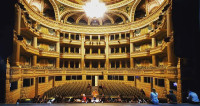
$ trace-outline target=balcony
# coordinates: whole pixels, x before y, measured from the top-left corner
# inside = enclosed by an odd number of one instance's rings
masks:
[[[118,45],[125,44],[129,44],[129,39],[121,39],[117,40],[111,40],[109,41],[109,45]]]
[[[130,54],[128,53],[112,53],[114,54],[109,54],[109,59],[119,59],[130,58]]]
[[[141,57],[150,56],[150,50],[148,48],[147,50],[141,51],[136,51],[131,53],[131,57]]]
[[[51,57],[59,57],[59,53],[55,51],[46,51],[41,49],[39,50],[40,56]]]
[[[149,34],[145,34],[141,35],[134,37],[130,39],[130,42],[135,42],[133,43],[137,42],[140,42],[146,40],[150,40]]]
[[[104,54],[86,54],[85,57],[85,59],[105,59],[106,57],[106,55]]]
[[[160,27],[158,28],[152,32],[151,31],[149,35],[151,36],[149,37],[155,37],[162,34],[162,35],[165,34],[166,34],[167,30]]]
[[[106,42],[104,41],[85,41],[85,46],[105,46],[106,44]]]
[[[150,54],[156,54],[164,52],[166,49],[167,43],[166,42],[162,42],[162,44],[160,46],[153,48],[150,49]]]
[[[39,55],[39,49],[35,48],[32,46],[27,44],[23,41],[21,41],[21,45],[23,49],[29,53]]]
[[[38,39],[43,39],[51,41],[58,42],[59,41],[59,37],[52,35],[49,34],[48,36],[48,34],[40,33],[40,37],[39,35]]]
[[[60,43],[68,44],[77,45],[81,45],[81,40],[75,40],[62,38],[60,39]]]
[[[60,58],[69,59],[81,59],[81,54],[77,53],[61,53],[60,56]]]

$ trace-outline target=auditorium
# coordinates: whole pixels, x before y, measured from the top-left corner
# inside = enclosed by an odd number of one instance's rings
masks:
[[[11,4],[7,6],[8,11],[1,7],[2,15],[6,15],[1,21],[0,33],[4,35],[0,37],[0,68],[1,92],[0,103],[10,104],[39,103],[97,103],[120,103],[124,105],[132,103],[133,104],[143,103],[147,104],[151,102],[152,90],[156,90],[158,101],[162,104],[169,103],[168,93],[173,91],[179,104],[187,102],[188,90],[195,92],[199,95],[200,91],[198,83],[200,73],[198,70],[198,56],[196,44],[198,41],[195,36],[198,32],[198,19],[194,13],[198,3],[185,0],[14,0],[5,1]],[[187,9],[187,5],[191,5]]]

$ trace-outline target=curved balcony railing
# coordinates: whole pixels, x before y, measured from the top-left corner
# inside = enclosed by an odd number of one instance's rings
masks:
[[[22,15],[22,18],[24,22],[25,28],[22,28],[22,34],[28,35],[27,34],[34,36],[37,36],[39,40],[40,39],[43,39],[51,41],[58,42],[59,41],[59,37],[54,35],[52,35],[49,33],[50,34],[45,34],[39,31],[35,28],[34,29],[30,23],[29,24],[25,17],[26,16]]]
[[[106,55],[104,54],[85,54],[85,59],[105,59],[106,57]]]
[[[40,56],[53,57],[59,57],[59,53],[55,51],[51,51],[39,50]]]
[[[112,53],[114,54],[109,54],[109,59],[117,59],[130,58],[130,54],[128,53]]]
[[[147,49],[143,51],[136,51],[131,53],[131,57],[139,57],[150,56],[150,49]]]
[[[85,41],[85,46],[105,46],[106,44],[106,42],[104,41]]]
[[[133,43],[138,42],[145,40],[150,40],[150,38],[149,33],[148,33],[135,37],[131,38],[130,41],[131,42],[135,42]]]
[[[137,27],[142,27],[146,26],[156,20],[159,16],[163,9],[166,5],[167,4],[165,0],[164,2],[154,14],[150,14],[150,15],[140,20],[133,22],[121,25],[107,26],[99,26],[95,27],[89,26],[73,25],[64,23],[57,21],[52,20],[45,17],[33,10],[28,3],[24,0],[22,2],[24,6],[29,14],[31,18],[40,23],[43,25],[47,26],[47,27],[55,29],[59,29],[66,32],[84,33],[99,34],[107,33],[120,32],[125,32],[129,30],[133,30],[139,28]]]
[[[61,53],[60,56],[60,58],[71,59],[81,59],[81,54],[77,53]]]
[[[109,41],[109,45],[115,45],[128,44],[130,43],[130,40],[128,39],[120,39],[118,40],[111,40]]]
[[[60,43],[70,44],[75,45],[81,45],[81,40],[75,40],[62,38],[60,39]]]
[[[23,41],[19,41],[23,49],[27,52],[33,54],[39,55],[39,49],[38,48],[34,48],[33,46],[27,44]]]
[[[7,78],[11,78],[10,76],[12,76],[12,78],[29,77],[32,76],[53,76],[71,74],[69,75],[77,74],[81,74],[94,75],[92,74],[98,75],[102,75],[102,72],[106,73],[104,74],[112,75],[116,74],[117,75],[126,75],[143,76],[148,76],[165,77],[176,78],[178,74],[178,72],[177,67],[172,67],[162,68],[156,67],[152,68],[152,67],[148,69],[149,68],[144,69],[140,69],[134,68],[135,69],[127,68],[109,68],[106,72],[106,69],[102,68],[90,68],[92,69],[87,68],[83,69],[77,68],[66,68],[60,69],[62,68],[56,68],[52,67],[52,69],[41,67],[43,68],[24,68],[16,67],[12,67],[7,69],[8,70],[6,74],[7,74]]]
[[[48,34],[40,33],[38,39],[45,39],[51,41],[58,42],[59,41],[59,37],[57,36],[52,35]]]
[[[162,40],[162,44],[161,45],[154,48],[151,48],[150,50],[150,54],[156,54],[164,52],[166,49],[167,43],[163,41]]]

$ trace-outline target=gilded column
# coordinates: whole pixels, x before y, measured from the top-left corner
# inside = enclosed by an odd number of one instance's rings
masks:
[[[174,51],[173,47],[174,49],[173,44],[173,42],[169,42],[171,41],[167,42],[167,47],[168,61],[168,66],[173,66],[174,65],[174,61],[175,57]],[[166,14],[167,18],[167,37],[171,38],[172,36],[172,28],[173,30],[172,25],[172,11],[170,6],[169,9],[167,11],[167,16]]]
[[[36,66],[37,64],[37,55],[33,55],[33,66]],[[33,37],[33,47],[36,48],[37,48],[37,37]]]
[[[84,45],[85,39],[85,34],[81,34],[81,69],[84,69],[84,64],[86,63],[84,63],[85,49]]]
[[[16,14],[15,23],[16,21],[15,26],[15,30],[17,34],[17,35],[21,35],[21,11],[22,11],[20,7],[17,5],[16,6]],[[13,64],[17,66],[19,66],[20,60],[20,45],[17,41],[13,51],[14,53],[14,60],[13,58],[14,62]],[[20,0],[19,1],[20,3]]]
[[[59,40],[56,44],[56,52],[59,53],[59,57],[56,58],[56,68],[60,68],[60,42]],[[56,31],[56,35],[60,38],[60,32],[58,31]]]
[[[152,55],[152,64],[155,68],[157,65],[156,55]]]
[[[105,34],[105,38],[106,46],[105,50],[106,56],[106,68],[108,71],[109,67],[109,56],[108,58],[109,54],[109,43],[108,45],[109,39],[109,34]]]
[[[130,56],[130,62],[130,68],[134,68],[134,58]],[[131,55],[132,52],[133,54],[134,50],[134,45],[131,41],[130,43],[130,54]],[[134,33],[133,32],[135,31],[131,30],[130,33],[130,38],[133,38],[134,37]]]

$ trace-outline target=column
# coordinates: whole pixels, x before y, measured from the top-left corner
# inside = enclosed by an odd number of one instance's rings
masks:
[[[98,49],[98,53],[100,56],[101,52],[101,49],[99,47]]]
[[[61,68],[65,68],[65,60],[63,58],[63,67]]]
[[[17,41],[13,51],[14,53],[13,52],[14,57],[13,61],[14,59],[14,63],[13,63],[15,66],[19,66],[20,60],[20,45]]]
[[[100,68],[100,61],[98,61],[98,68]]]
[[[168,80],[166,77],[165,82],[166,93],[168,93],[170,89],[170,87],[169,78]]]
[[[59,57],[56,58],[56,68],[60,68],[60,42],[59,40],[56,44],[56,52],[59,53]],[[58,31],[56,31],[56,35],[60,38],[60,32]]]
[[[89,65],[89,69],[93,68],[92,67],[92,61],[90,59]]]
[[[33,62],[32,66],[36,66],[37,64],[37,55],[33,55]],[[33,47],[36,48],[37,48],[37,37],[33,37]]]
[[[105,38],[106,46],[105,50],[106,56],[106,68],[108,71],[109,67],[109,56],[108,58],[109,54],[109,44],[108,46],[109,39],[109,34],[105,34]]]
[[[130,68],[134,68],[134,58],[130,56]],[[130,54],[134,52],[134,45],[131,41],[130,44]],[[130,38],[133,38],[134,34],[133,32],[135,31],[131,30],[130,33]]]
[[[68,60],[68,68],[70,68],[70,60]]]
[[[119,68],[122,68],[122,60],[120,60]]]
[[[157,66],[156,55],[152,55],[152,66],[155,67]]]
[[[84,41],[85,43],[85,34],[81,34],[81,67],[83,70],[85,62],[84,60],[85,52]]]
[[[71,39],[71,34],[70,32],[68,38]]]
[[[152,48],[155,48],[156,46],[156,38],[152,38]]]
[[[174,49],[173,44],[173,42],[167,42],[167,48],[168,62],[168,66],[173,66],[175,61],[174,62],[175,56],[174,51],[173,47]],[[172,35],[172,11],[170,6],[167,11],[167,16],[166,14],[167,20],[167,37],[170,37],[171,39]]]
[[[121,33],[119,33],[119,39],[121,39]]]
[[[16,8],[16,14],[15,23],[15,27],[14,27],[17,34],[17,35],[21,35],[21,11],[22,11],[20,7],[18,5]],[[14,65],[19,66],[20,58],[20,45],[17,41],[16,43],[13,51],[14,52],[13,55],[14,58],[12,59],[14,60],[13,63]]]

